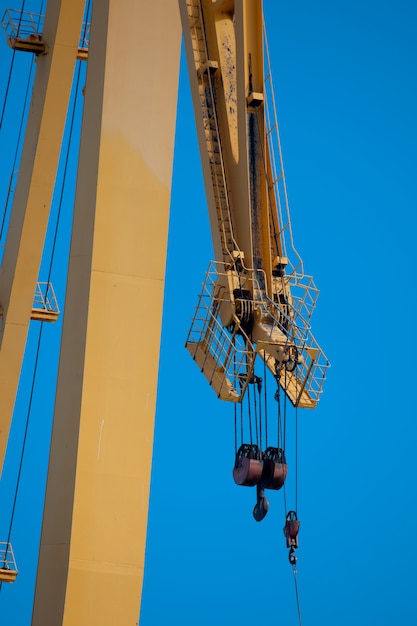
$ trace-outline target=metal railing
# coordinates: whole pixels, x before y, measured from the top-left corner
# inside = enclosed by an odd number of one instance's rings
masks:
[[[9,41],[19,39],[26,40],[31,37],[42,37],[45,16],[42,14],[38,14],[30,12],[7,8],[4,13],[1,22],[2,27]],[[91,22],[83,22],[80,33],[79,48],[83,50],[88,50],[89,45]]]
[[[329,365],[327,358],[311,333],[309,321],[317,296],[317,291],[310,277],[299,275],[289,277],[287,286],[291,297],[283,308],[271,301],[259,287],[259,283],[264,281],[256,270],[245,270],[245,288],[254,295],[249,305],[253,311],[257,309],[270,333],[270,353],[267,342],[263,341],[260,346],[254,345],[236,317],[235,323],[226,328],[221,318],[223,309],[235,308],[230,292],[223,288],[228,272],[225,263],[212,261],[208,269],[186,342],[186,347],[220,398],[232,401],[241,401],[252,376],[255,359],[258,353],[285,391],[294,405],[312,409],[318,402]],[[278,336],[282,351],[295,350],[300,357],[292,372],[272,357]]]
[[[0,542],[0,569],[9,570],[17,573],[17,569],[13,549],[11,543],[7,542]]]
[[[60,313],[57,300],[55,294],[52,283],[48,282],[38,282],[36,287],[33,304],[33,309],[58,315]]]

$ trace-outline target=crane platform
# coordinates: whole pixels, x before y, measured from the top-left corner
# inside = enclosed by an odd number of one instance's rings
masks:
[[[6,582],[11,583],[15,581],[17,576],[18,572],[12,546],[10,542],[0,542],[0,582]]]
[[[31,319],[34,320],[48,322],[52,322],[56,321],[60,313],[52,283],[48,282],[38,282],[36,287],[32,309],[31,315]]]

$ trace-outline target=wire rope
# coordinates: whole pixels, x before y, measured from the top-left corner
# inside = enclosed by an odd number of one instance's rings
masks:
[[[12,71],[14,63],[16,49],[13,49],[12,59],[9,71],[9,73],[5,96],[0,119],[0,131],[2,127],[5,110],[11,79]],[[19,34],[22,21],[25,4],[26,0],[22,0],[22,7],[20,11],[19,21],[17,31]]]
[[[295,410],[295,509],[298,513],[298,401]],[[297,376],[296,379],[296,398],[297,396]]]
[[[71,142],[73,134],[78,92],[79,88],[81,71],[81,61],[77,61],[78,69],[75,83],[74,98],[74,102],[72,110],[69,131],[68,143],[66,153],[64,165],[63,179],[58,207],[58,210],[56,224],[53,241],[49,268],[47,280],[47,285],[49,285],[52,272],[52,268],[56,247],[59,223],[62,209],[66,179],[68,168],[69,159]]]
[[[38,367],[43,328],[43,324],[41,322],[37,345],[28,407],[24,434],[14,497],[8,533],[7,545],[10,543],[19,489],[25,451],[29,426],[36,379]],[[73,135],[75,115],[76,109],[81,70],[81,63],[78,61],[78,69],[74,92],[74,100],[70,122],[67,147],[65,160],[59,205],[54,232],[54,236],[48,275],[48,285],[50,280],[55,251],[62,206],[67,175],[71,143]],[[0,593],[2,588],[2,581],[0,581]]]
[[[42,323],[39,332],[34,365],[34,374],[33,374],[27,414],[22,447],[22,451],[20,457],[17,479],[9,527],[7,541],[7,545],[9,545],[11,536],[15,512],[23,464],[24,453],[26,444],[30,420],[30,416],[34,392],[37,368],[38,364],[43,327]],[[0,593],[2,588],[2,581],[0,581]]]
[[[241,444],[243,443],[244,433],[243,414],[243,406],[241,401],[240,406],[240,430],[241,438],[240,442]]]
[[[237,407],[235,402],[234,404],[234,440],[235,456],[237,453]]]
[[[252,446],[253,442],[253,437],[252,420],[251,405],[251,401],[250,384],[248,387],[248,415],[249,425],[250,443]]]
[[[301,608],[300,605],[299,592],[298,588],[297,573],[296,565],[294,565],[293,568],[293,572],[295,587],[296,603],[298,616],[299,626],[302,626]]]
[[[27,109],[28,99],[32,76],[33,70],[33,64],[32,64],[29,72],[25,95],[24,100],[24,104],[21,117],[19,128],[18,135],[12,168],[9,181],[9,184],[6,196],[5,203],[3,210],[2,220],[0,228],[0,241],[2,240],[7,214],[7,210],[11,193],[12,191],[13,179],[16,169],[16,165],[18,158],[21,142],[22,131],[23,129],[26,111]]]
[[[267,379],[266,362],[264,358],[263,363],[263,371],[265,383],[263,387],[264,391],[264,404],[265,408],[264,412],[265,416],[265,448],[268,448],[268,414],[267,393],[267,386],[266,381]]]
[[[9,72],[8,77],[5,94],[1,113],[0,118],[0,130],[1,130],[3,123],[4,116],[5,112],[9,89],[10,88],[12,72],[13,68],[16,50],[14,48],[13,50],[12,57]]]
[[[254,374],[253,381],[253,386],[254,384],[253,392],[253,396],[254,418],[254,422],[256,437],[256,443],[259,449],[260,449],[261,444],[260,439],[260,429],[259,418],[257,398],[255,387],[256,383],[256,378]]]
[[[257,382],[259,401],[259,433],[260,447],[262,450],[262,433],[262,416],[263,418],[262,411],[262,379],[258,378]]]

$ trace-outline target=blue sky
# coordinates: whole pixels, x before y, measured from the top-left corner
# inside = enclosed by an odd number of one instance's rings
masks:
[[[417,411],[414,402],[417,341],[413,323],[416,290],[417,128],[417,5],[409,0],[385,1],[365,0],[348,3],[264,0],[265,12],[295,242],[308,274],[312,274],[321,292],[312,322],[313,332],[333,364],[317,411],[299,411],[299,516],[301,520],[298,579],[303,624],[350,626],[371,624],[414,626],[417,622],[415,592],[417,588],[416,489],[417,463],[415,449]],[[222,626],[264,619],[273,624],[298,625],[293,578],[284,541],[282,492],[272,493],[270,513],[260,525],[252,520],[254,490],[235,487],[231,475],[234,451],[232,406],[218,401],[183,346],[212,251],[188,80],[183,62],[181,70],[163,328],[145,576],[140,625]],[[2,585],[0,611],[5,623],[26,626],[30,619],[46,472],[60,323],[44,329],[12,536],[20,572],[15,586]],[[7,534],[27,413],[28,398],[39,326],[33,325],[8,453],[0,489],[2,538]],[[60,250],[55,259],[52,279],[61,302],[65,291],[62,263],[68,248],[71,196],[69,183],[59,229]],[[2,160],[10,162],[12,112],[8,110],[0,137]],[[11,53],[4,43],[0,48],[0,94],[4,94]],[[5,194],[6,165],[0,171],[1,203]],[[25,80],[15,78],[12,86],[14,99]],[[181,480],[170,479],[170,465],[176,463]],[[30,66],[30,55],[18,62]]]

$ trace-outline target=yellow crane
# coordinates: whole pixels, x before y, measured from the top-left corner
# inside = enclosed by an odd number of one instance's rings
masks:
[[[38,282],[40,265],[75,63],[80,57],[88,62],[64,320],[32,625],[136,624],[143,578],[164,282],[181,31],[184,37],[204,175],[215,258],[209,268],[185,346],[219,398],[240,405],[253,378],[255,362],[261,359],[295,408],[314,408],[319,400],[328,362],[311,332],[310,323],[318,292],[293,246],[284,174],[269,70],[265,81],[265,46],[261,0],[205,0],[155,1],[109,0],[93,3],[88,51],[80,40],[85,0],[49,0],[43,24],[23,33],[23,18],[9,20],[8,42],[13,48],[37,55],[37,68],[20,169],[0,275],[1,326],[0,331],[0,464],[4,459],[30,319],[53,320],[59,314],[51,285]],[[277,458],[251,458],[242,454],[241,459],[278,465]],[[10,544],[5,546],[5,556],[12,555]],[[7,565],[3,580],[14,567]]]

